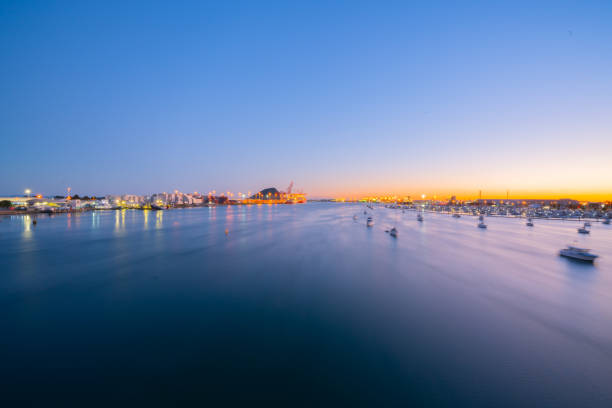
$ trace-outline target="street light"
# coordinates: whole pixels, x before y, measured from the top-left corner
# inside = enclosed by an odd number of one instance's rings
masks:
[[[29,196],[31,192],[31,191],[30,189],[26,189],[25,192],[26,196],[30,197]]]

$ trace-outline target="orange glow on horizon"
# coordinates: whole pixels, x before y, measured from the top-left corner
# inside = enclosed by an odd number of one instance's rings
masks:
[[[352,201],[362,199],[369,197],[379,197],[403,199],[409,197],[413,200],[421,200],[422,194],[428,199],[439,201],[448,201],[454,195],[458,201],[467,201],[480,199],[478,190],[474,191],[440,192],[439,190],[435,192],[427,190],[422,191],[416,190],[409,192],[404,191],[398,192],[368,191],[360,192],[339,192],[328,194],[312,194],[313,196],[334,198],[338,201]],[[606,191],[587,192],[575,190],[553,191],[542,191],[538,192],[526,190],[524,191],[512,191],[508,194],[504,191],[489,191],[483,190],[481,199],[498,199],[502,200],[506,199],[513,200],[521,199],[538,200],[571,199],[579,201],[602,202],[607,202],[612,201],[612,190]]]

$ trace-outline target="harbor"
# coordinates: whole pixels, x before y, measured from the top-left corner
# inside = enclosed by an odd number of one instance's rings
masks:
[[[36,227],[24,216],[5,217],[0,224],[0,294],[3,306],[0,315],[0,357],[10,377],[4,379],[4,398],[16,401],[33,386],[41,399],[78,386],[84,396],[100,387],[114,389],[105,402],[148,404],[198,398],[220,401],[238,387],[250,400],[321,405],[330,400],[346,403],[390,406],[407,398],[420,405],[491,406],[606,406],[612,399],[609,381],[612,376],[612,309],[612,227],[593,223],[591,235],[576,234],[576,224],[543,219],[530,229],[521,218],[485,217],[489,229],[476,229],[477,217],[452,218],[448,214],[426,213],[421,224],[413,212],[357,204],[309,203],[302,205],[225,206],[168,211],[115,210],[64,214],[41,219]],[[574,241],[600,256],[593,265],[559,256],[559,250]],[[374,224],[367,229],[364,208],[373,216]],[[270,393],[270,384],[284,384],[280,388]],[[397,237],[384,232],[396,227]],[[164,387],[151,387],[163,378]],[[441,381],[445,392],[436,391]]]
[[[213,190],[206,194],[198,192],[190,193],[184,193],[176,190],[172,193],[158,193],[147,195],[126,194],[122,195],[88,196],[71,195],[69,188],[66,195],[44,196],[40,194],[31,195],[29,188],[23,196],[10,196],[0,197],[0,215],[33,214],[54,214],[125,209],[142,210],[165,210],[183,208],[208,207],[230,205],[250,205],[303,204],[307,202],[306,194],[301,191],[297,192],[292,191],[293,181],[285,191],[280,191],[275,188],[267,188],[253,194],[249,193],[217,192]]]

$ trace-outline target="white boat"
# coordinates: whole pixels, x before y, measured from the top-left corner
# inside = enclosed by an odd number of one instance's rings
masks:
[[[590,232],[586,227],[586,225],[580,228],[577,229],[578,233],[585,234],[589,234]]]
[[[533,227],[534,225],[531,218],[528,218],[526,225],[526,226]]]
[[[580,248],[572,246],[568,246],[567,248],[560,250],[560,255],[566,257],[575,259],[589,262],[593,262],[599,255],[591,254],[589,249]]]
[[[394,226],[389,232],[390,235],[394,237],[397,237],[398,232]]]
[[[424,219],[422,215],[420,214],[418,214],[417,217],[417,221],[422,222]]]
[[[366,223],[367,227],[372,227],[374,224],[372,217],[368,217]]]
[[[487,224],[483,223],[485,222],[481,220],[478,224],[478,228],[485,228],[485,229],[487,228]]]

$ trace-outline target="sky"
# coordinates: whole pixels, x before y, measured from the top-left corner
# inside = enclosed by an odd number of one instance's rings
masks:
[[[98,1],[0,1],[0,195],[21,193],[27,188],[44,195],[64,193],[69,186],[75,194],[142,194],[174,190],[247,192],[273,186],[284,190],[291,181],[311,197],[354,197],[370,194],[477,196],[480,189],[485,197],[541,197],[612,198],[612,1],[492,2],[320,1],[180,1]]]

